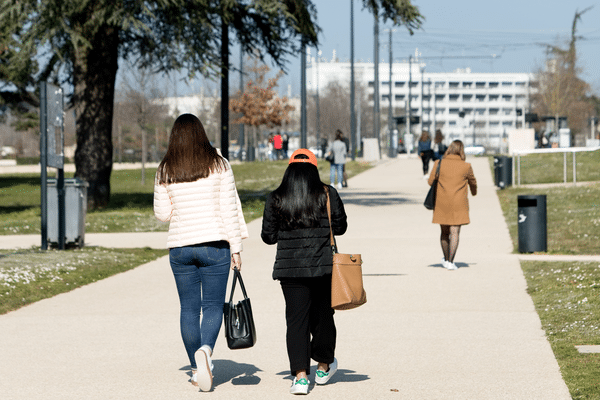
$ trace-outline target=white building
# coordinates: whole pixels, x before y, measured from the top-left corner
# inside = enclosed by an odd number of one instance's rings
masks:
[[[475,144],[495,148],[505,145],[507,132],[525,126],[525,115],[529,110],[529,100],[533,75],[529,73],[473,73],[468,69],[439,73],[428,73],[424,61],[392,63],[392,108],[395,117],[408,115],[420,117],[420,123],[411,125],[410,130],[417,138],[422,130],[434,131],[440,128],[448,141],[459,138],[467,145]],[[334,80],[350,84],[350,62],[323,62],[315,63],[314,58],[307,68],[307,82],[308,90],[315,91],[318,85],[321,90]],[[379,90],[381,113],[387,115],[390,103],[390,84],[389,63],[379,63]],[[367,86],[371,102],[374,94],[374,63],[355,62],[355,80],[357,84]],[[406,125],[398,125],[400,132],[405,133],[407,129]],[[381,130],[387,130],[387,126],[383,126]]]

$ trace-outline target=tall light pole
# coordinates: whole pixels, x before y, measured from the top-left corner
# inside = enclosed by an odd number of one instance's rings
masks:
[[[302,40],[301,51],[301,121],[300,144],[300,148],[307,148],[307,134],[306,97],[307,96],[306,89],[306,42],[303,36]]]
[[[240,124],[239,141],[240,146],[239,157],[240,161],[244,160],[243,159],[243,155],[245,146],[244,124],[242,123]],[[244,89],[243,70],[243,49],[240,45],[240,95],[243,96]]]
[[[320,111],[319,88],[319,58],[323,51],[317,51],[316,64],[316,147],[319,148],[320,144]]]
[[[392,70],[393,64],[392,41],[392,36],[393,30],[389,28],[389,104],[388,115],[389,149],[389,157],[394,158],[397,152],[397,139],[394,134],[393,123],[393,93]]]
[[[410,55],[409,58],[409,73],[408,88],[407,111],[406,121],[408,138],[412,140],[410,135],[411,133],[411,98],[412,96],[411,92],[412,74],[412,55]],[[406,142],[407,149],[411,149],[410,148]],[[411,152],[407,150],[407,154]],[[411,146],[412,148],[412,144],[411,142]]]
[[[378,14],[375,12],[374,29],[374,98],[374,137],[377,138],[378,150],[378,156],[379,158],[381,153],[380,132],[380,109],[379,86],[379,31]]]
[[[350,28],[351,66],[351,90],[350,94],[351,98],[350,100],[351,116],[351,133],[350,131],[351,139],[351,156],[352,160],[355,160],[356,138],[355,113],[355,87],[354,64],[354,15],[353,6],[354,0],[350,0]]]
[[[228,25],[223,19],[221,28],[222,32],[221,43],[221,64],[222,62],[221,72],[222,76],[221,81],[221,153],[223,157],[229,160],[229,46]]]

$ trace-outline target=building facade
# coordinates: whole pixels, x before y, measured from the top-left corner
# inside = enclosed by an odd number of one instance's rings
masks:
[[[485,147],[498,149],[505,144],[508,131],[525,127],[525,115],[529,110],[533,73],[475,73],[468,69],[462,69],[451,72],[427,72],[425,62],[411,60],[411,62],[392,63],[391,84],[389,63],[379,63],[379,93],[381,114],[386,117],[391,104],[394,117],[405,117],[397,120],[406,121],[409,115],[414,123],[393,124],[401,135],[408,132],[418,137],[422,130],[433,131],[440,129],[447,140],[460,139],[467,145],[481,145]],[[319,86],[323,90],[332,80],[350,84],[350,62],[316,62],[312,59],[307,68],[307,90],[315,92]],[[368,88],[369,98],[373,105],[374,88],[374,63],[355,62],[355,82]],[[384,122],[381,133],[386,133],[389,127]]]

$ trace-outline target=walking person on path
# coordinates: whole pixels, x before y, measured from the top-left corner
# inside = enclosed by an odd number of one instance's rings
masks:
[[[423,165],[423,170],[424,178],[426,180],[429,169],[429,161],[434,157],[434,152],[431,148],[431,139],[428,131],[423,131],[418,142],[418,152],[421,158]]]
[[[327,191],[331,206],[331,225],[334,235],[343,235],[347,228],[347,219],[344,207],[337,191],[321,181],[317,168],[317,157],[307,149],[298,149],[293,153],[280,186],[267,197],[263,219],[261,237],[266,244],[278,244],[272,277],[280,281],[286,304],[286,340],[291,374],[294,378],[290,390],[291,394],[307,394],[309,387],[310,362],[311,358],[318,362],[315,380],[316,384],[326,384],[337,371],[337,361],[335,357],[336,331],[334,320],[334,311],[331,307],[331,285],[333,258],[330,236],[330,226],[327,211]]]
[[[160,221],[170,221],[167,243],[170,263],[180,300],[180,329],[185,348],[191,365],[192,374],[191,383],[204,391],[211,391],[213,379],[213,366],[211,357],[222,322],[229,268],[241,269],[242,239],[247,238],[248,233],[230,164],[210,143],[199,119],[191,114],[183,114],[175,120],[170,137],[167,151],[157,170],[154,189],[154,214]]]
[[[441,159],[445,153],[446,149],[447,151],[447,146],[443,143],[444,137],[440,129],[437,129],[435,134],[434,141],[434,145],[433,149],[434,153],[433,157],[434,161],[437,160]]]
[[[470,223],[467,185],[474,197],[477,193],[477,183],[470,163],[466,163],[463,142],[457,139],[451,143],[442,159],[435,162],[428,180],[430,186],[435,179],[438,163],[441,163],[433,217],[433,223],[440,224],[441,230],[441,245],[443,253],[442,265],[449,270],[457,270],[454,261],[459,242],[460,227]]]
[[[333,156],[333,160],[330,167],[330,185],[338,189],[342,188],[344,165],[346,162],[346,155],[348,150],[344,141],[343,140],[343,134],[341,130],[337,129],[336,132],[335,139],[332,143],[327,150],[327,154],[331,152]],[[337,174],[337,186],[335,178]]]

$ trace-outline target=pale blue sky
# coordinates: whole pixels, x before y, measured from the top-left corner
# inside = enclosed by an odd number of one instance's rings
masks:
[[[583,37],[578,43],[579,65],[582,69],[584,79],[591,84],[596,94],[600,94],[600,4],[591,0],[552,0],[548,1],[518,0],[487,1],[483,0],[414,0],[425,20],[422,30],[416,31],[411,37],[405,27],[396,27],[393,36],[393,59],[397,61],[405,59],[418,48],[423,57],[490,56],[494,54],[500,57],[493,59],[426,59],[426,70],[432,72],[451,71],[457,68],[470,68],[474,72],[533,72],[542,66],[545,56],[544,43],[553,44],[566,42],[570,38],[571,26],[576,10],[581,11],[590,6],[595,6],[583,15],[577,26],[578,35]],[[318,24],[323,28],[320,38],[322,57],[331,59],[334,48],[340,60],[350,60],[350,0],[314,0],[318,10]],[[354,0],[355,61],[373,59],[373,15],[363,8],[361,0]],[[291,83],[294,93],[298,93],[300,85],[300,57],[289,60],[288,69],[289,75],[281,79],[281,88],[287,88]],[[388,23],[380,25],[380,60],[389,61],[389,34],[383,30],[393,27]],[[179,93],[197,91],[203,82],[195,82],[188,86],[180,86]],[[239,57],[234,46],[231,61],[237,66]],[[232,86],[237,78],[232,77]]]

